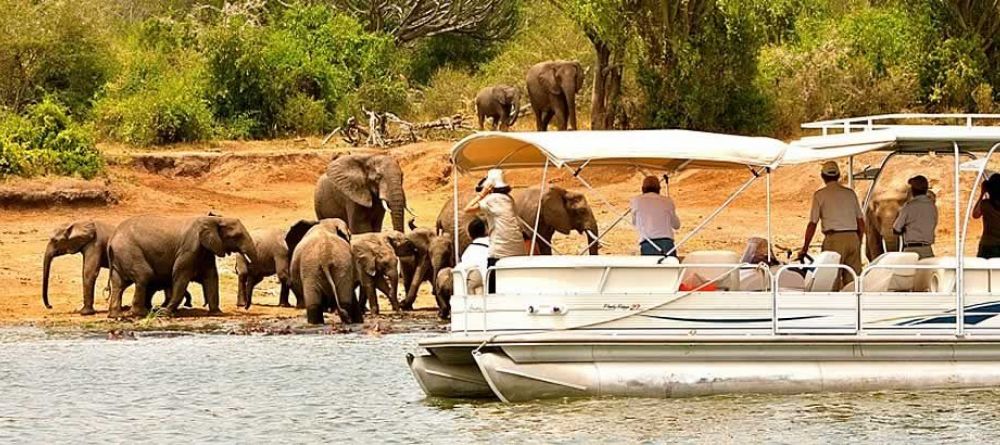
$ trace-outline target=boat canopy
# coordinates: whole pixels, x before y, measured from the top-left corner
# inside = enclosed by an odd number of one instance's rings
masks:
[[[453,161],[458,171],[467,172],[498,168],[541,168],[548,162],[556,167],[584,165],[597,166],[635,166],[670,171],[688,167],[709,168],[768,167],[776,165],[788,147],[786,143],[773,138],[740,136],[672,129],[667,130],[540,132],[506,133],[488,132],[471,135],[456,144],[452,152]]]

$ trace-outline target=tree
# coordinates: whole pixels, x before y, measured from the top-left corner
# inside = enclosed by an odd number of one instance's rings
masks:
[[[508,39],[514,32],[518,24],[517,2],[513,0],[333,0],[336,6],[354,16],[364,23],[370,32],[384,32],[393,36],[402,45],[421,38],[450,33],[465,35],[482,40],[492,41]]]
[[[987,54],[995,54],[997,50],[997,42],[1000,38],[1000,0],[937,0],[944,4],[952,23],[963,33],[979,36],[983,51]]]

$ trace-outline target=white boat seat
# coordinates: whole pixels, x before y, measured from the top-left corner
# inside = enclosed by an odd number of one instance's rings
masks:
[[[881,255],[869,264],[869,270],[863,281],[862,292],[891,292],[912,291],[916,272],[915,268],[897,268],[893,269],[879,268],[872,269],[873,266],[898,266],[915,265],[919,263],[919,254],[912,252],[888,252]],[[848,283],[844,289],[853,288],[853,284]]]
[[[963,288],[967,294],[985,294],[990,293],[992,289],[1000,290],[991,286],[991,277],[994,273],[993,267],[1000,267],[1000,263],[992,263],[985,259],[974,257],[966,257],[962,260],[966,268],[964,275],[964,281]],[[939,269],[933,269],[928,284],[928,291],[938,293],[951,293],[956,290],[955,269],[955,257],[949,256],[948,257],[930,258],[924,260],[932,264],[940,265]],[[980,268],[984,269],[969,269],[969,267]],[[991,270],[985,270],[988,266]],[[928,260],[938,260],[933,262]],[[998,270],[996,275],[1000,275]]]
[[[740,290],[750,292],[766,291],[769,288],[765,282],[771,278],[758,269],[745,269],[740,271]],[[778,289],[801,290],[805,288],[803,275],[791,271],[787,271],[778,276]],[[771,269],[772,274],[777,274],[781,266],[773,266]]]
[[[833,292],[838,277],[842,269],[834,267],[817,267],[808,271],[804,279],[804,284],[803,289],[807,292]],[[822,251],[814,259],[813,265],[831,265],[840,264],[841,256],[839,253],[830,251]]]
[[[733,251],[718,250],[716,251],[696,251],[686,255],[681,264],[685,266],[682,281],[691,275],[696,274],[706,280],[714,280],[715,285],[722,290],[740,290],[740,270],[732,268],[740,263],[741,257]],[[734,265],[730,267],[691,267],[698,264]],[[733,269],[730,273],[726,272]]]
[[[611,255],[585,256],[549,255],[508,257],[497,261],[497,284],[496,289],[498,294],[552,294],[597,293],[618,294],[641,293],[674,293],[679,288],[681,271],[676,257]]]

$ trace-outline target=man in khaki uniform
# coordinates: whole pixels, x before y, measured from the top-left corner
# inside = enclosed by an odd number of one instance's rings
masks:
[[[929,184],[926,177],[919,175],[909,179],[908,184],[910,185],[912,198],[901,208],[893,226],[893,230],[896,235],[901,235],[903,239],[903,251],[918,253],[920,259],[935,256],[932,247],[935,240],[935,232],[938,220],[938,213],[935,204],[928,195]]]
[[[861,239],[864,232],[864,221],[857,196],[853,190],[840,184],[840,170],[837,162],[829,161],[822,165],[821,176],[825,183],[824,187],[814,193],[809,223],[807,227],[803,246],[799,254],[800,258],[805,256],[815,234],[818,223],[822,222],[822,229],[824,236],[822,250],[840,253],[841,263],[853,269],[859,275],[862,267],[861,256]],[[846,271],[842,271],[840,283],[849,284],[853,279]]]

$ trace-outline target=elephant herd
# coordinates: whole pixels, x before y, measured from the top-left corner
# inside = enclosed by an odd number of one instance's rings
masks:
[[[451,268],[455,266],[452,202],[443,205],[434,228],[402,224],[407,208],[402,169],[391,155],[335,155],[317,183],[314,201],[317,220],[303,219],[284,227],[272,227],[249,231],[240,220],[212,214],[182,218],[147,215],[132,217],[117,225],[93,220],[75,221],[54,231],[43,256],[42,301],[49,308],[50,265],[57,256],[80,253],[83,257],[83,315],[94,314],[95,288],[100,269],[109,269],[108,317],[145,317],[152,309],[153,294],[162,291],[165,295],[159,311],[171,316],[183,302],[190,307],[189,283],[200,283],[209,314],[221,314],[217,258],[235,254],[237,278],[236,306],[250,308],[255,288],[264,278],[275,275],[280,285],[279,307],[291,307],[290,296],[295,295],[295,308],[304,309],[309,324],[324,324],[324,313],[335,313],[343,323],[361,323],[365,313],[379,314],[378,293],[385,295],[394,311],[412,310],[421,284],[430,282],[441,319],[450,317]],[[574,230],[587,236],[591,255],[598,252],[596,219],[584,195],[552,186],[541,196],[538,188],[516,190],[513,195],[527,240],[532,236],[533,221],[538,218],[537,242],[539,254],[551,254],[551,239],[555,232],[566,234]],[[460,250],[470,242],[466,228],[474,215],[460,215]],[[122,296],[129,286],[134,288],[131,306],[123,305]],[[388,211],[394,228],[382,231],[382,220]],[[399,299],[401,279],[403,299]]]
[[[546,131],[550,123],[554,123],[559,130],[577,129],[576,96],[584,83],[584,71],[581,64],[576,61],[555,60],[538,63],[529,69],[526,76],[528,98],[535,116],[537,131]],[[517,87],[508,85],[496,85],[483,88],[477,94],[475,101],[480,130],[484,130],[484,125],[487,118],[491,120],[491,129],[506,131],[516,123],[520,113],[520,91]]]

